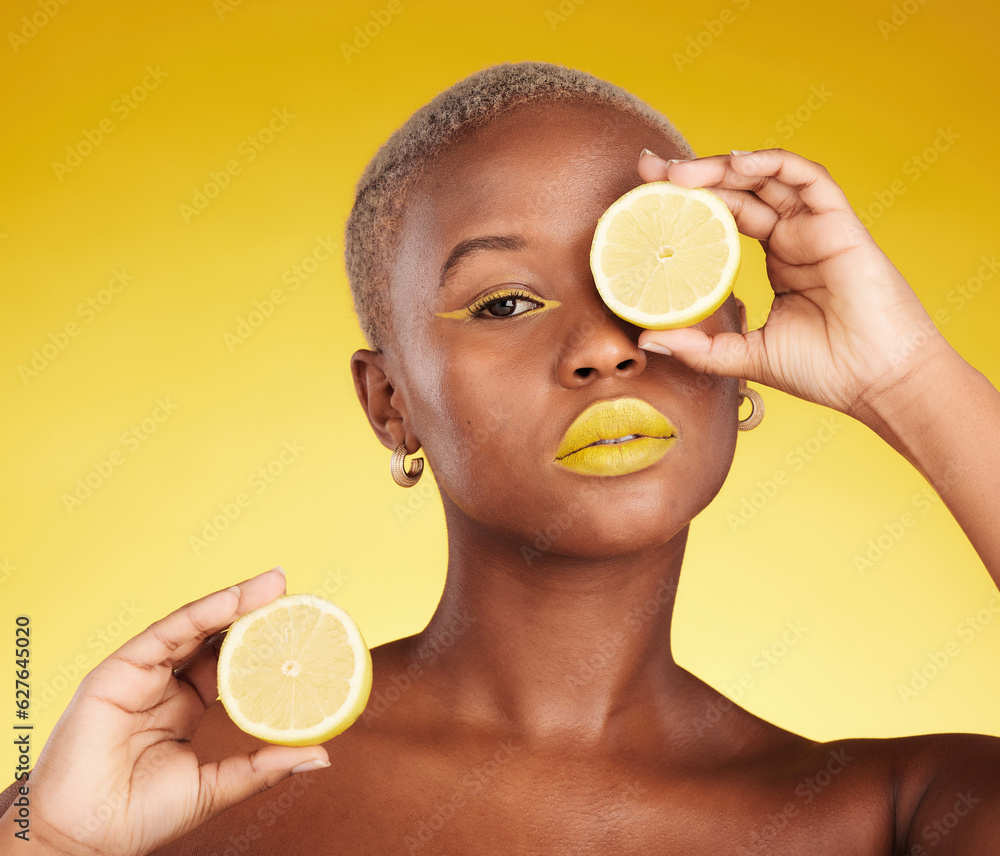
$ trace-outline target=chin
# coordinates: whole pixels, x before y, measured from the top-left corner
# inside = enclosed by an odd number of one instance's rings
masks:
[[[593,481],[578,495],[574,527],[581,533],[581,537],[572,539],[574,554],[605,558],[664,546],[686,531],[692,520],[706,508],[721,488],[726,474],[721,471],[718,478],[708,481],[702,476],[692,489],[693,477],[676,475],[667,485],[659,478],[651,484],[643,480],[628,484],[602,484],[600,479]]]
[[[630,503],[606,503],[580,507],[572,525],[559,540],[558,552],[576,558],[608,559],[666,546],[680,534],[685,538],[688,525],[699,509],[685,510],[669,502],[651,503],[647,501],[634,505]]]

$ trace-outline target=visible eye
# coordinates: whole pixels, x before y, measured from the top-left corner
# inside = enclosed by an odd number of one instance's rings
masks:
[[[522,292],[514,291],[489,294],[483,297],[467,309],[470,317],[487,317],[500,318],[516,316],[541,307],[546,304]]]
[[[491,292],[464,308],[446,312],[435,313],[438,317],[469,321],[507,318],[532,312],[537,312],[558,307],[561,301],[544,300],[520,290],[507,288]]]

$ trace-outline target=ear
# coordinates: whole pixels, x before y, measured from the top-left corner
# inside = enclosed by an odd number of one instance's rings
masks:
[[[361,349],[353,354],[351,360],[352,375],[357,396],[378,439],[388,449],[393,450],[405,441],[408,455],[416,452],[420,446],[419,441],[407,435],[407,415],[403,398],[393,386],[387,373],[384,353]]]

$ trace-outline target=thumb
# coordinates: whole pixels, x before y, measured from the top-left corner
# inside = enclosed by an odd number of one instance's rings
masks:
[[[742,334],[734,332],[722,332],[712,336],[699,329],[689,327],[667,330],[645,330],[640,336],[638,342],[640,348],[674,357],[685,365],[701,373],[756,380],[760,380],[760,368],[758,354],[760,350],[759,331]]]
[[[330,767],[329,758],[326,749],[321,746],[295,747],[276,745],[269,745],[249,753],[230,757],[221,761],[202,765],[200,772],[203,798],[201,808],[204,815],[195,822],[202,823],[234,805],[270,788],[294,774]]]

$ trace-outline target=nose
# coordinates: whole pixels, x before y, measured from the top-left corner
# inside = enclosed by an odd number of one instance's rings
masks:
[[[569,389],[578,388],[602,379],[613,378],[626,379],[640,374],[645,370],[647,355],[637,344],[641,329],[615,316],[600,301],[595,301],[570,321],[560,341],[557,372],[561,385]]]

